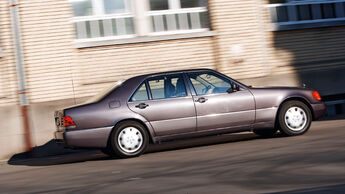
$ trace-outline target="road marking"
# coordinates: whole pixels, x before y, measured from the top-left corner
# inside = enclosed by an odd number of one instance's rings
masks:
[[[139,177],[135,177],[133,178],[125,179],[125,181],[131,181],[139,180],[143,179]]]

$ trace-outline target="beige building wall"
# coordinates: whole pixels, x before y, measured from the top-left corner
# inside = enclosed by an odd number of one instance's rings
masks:
[[[0,160],[3,159],[9,158],[15,153],[23,151],[24,147],[22,142],[24,141],[23,131],[21,127],[20,119],[21,117],[19,108],[17,105],[18,100],[17,95],[17,85],[15,60],[13,50],[13,44],[11,24],[9,5],[8,1],[0,1],[0,45],[1,49],[0,58]]]
[[[77,98],[94,95],[108,85],[118,80],[126,79],[135,75],[160,71],[188,68],[206,67],[210,68],[214,68],[214,61],[211,38],[196,38],[132,44],[105,46],[80,49],[76,48],[74,27],[72,21],[72,12],[70,3],[66,0],[62,1],[48,0],[34,2],[29,0],[21,0],[20,9],[21,22],[25,63],[27,70],[27,77],[30,102],[37,103],[65,99]]]
[[[237,79],[242,79],[265,76],[269,73],[269,68],[266,43],[266,36],[263,21],[263,13],[262,15],[263,4],[257,0],[230,0],[209,0],[210,5],[212,26],[218,35],[215,38],[218,49],[220,66],[219,70]]]
[[[272,32],[269,28],[270,23],[265,0],[209,0],[211,24],[216,36],[207,37],[191,38],[94,47],[88,48],[76,48],[74,27],[72,21],[72,9],[68,0],[43,0],[39,1],[25,0],[20,0],[19,8],[21,24],[24,56],[29,96],[32,133],[35,146],[41,145],[53,138],[54,125],[53,114],[54,110],[81,102],[87,98],[96,94],[116,81],[125,79],[140,74],[189,68],[213,68],[248,84],[259,85],[300,85],[303,79],[311,79],[302,72],[315,72],[344,69],[345,28],[341,27],[303,30],[297,30],[286,32]],[[12,151],[0,150],[0,158],[4,158],[10,153],[21,151],[23,147],[22,142],[23,137],[19,109],[17,103],[17,89],[15,65],[9,8],[8,1],[0,1],[0,45],[3,53],[0,59],[0,137],[0,146],[10,145]],[[6,116],[10,117],[6,122],[2,122]]]
[[[215,68],[212,38],[208,37],[192,38],[141,43],[88,48],[80,49],[76,48],[74,27],[72,21],[72,12],[70,4],[67,0],[62,1],[48,0],[39,1],[21,0],[19,8],[25,66],[29,100],[32,137],[34,146],[42,145],[52,139],[55,128],[53,115],[54,110],[82,102],[87,97],[93,96],[116,81],[126,79],[135,75],[170,70],[190,68]],[[11,26],[8,2],[1,1],[1,11],[1,42],[4,56],[0,58],[1,70],[0,79],[8,81],[8,85],[0,85],[0,95],[9,97],[0,99],[0,105],[4,106],[0,111],[2,116],[9,114],[10,118],[6,124],[0,123],[0,138],[4,139],[1,144],[10,145],[15,149],[0,150],[0,158],[8,157],[10,153],[23,151],[23,133],[19,108],[17,103],[15,65],[11,33]],[[10,134],[14,138],[7,138]]]
[[[321,69],[327,69],[345,66],[345,59],[344,55],[345,43],[345,27],[331,27],[333,28],[303,30],[284,32],[274,32],[270,33],[269,43],[269,50],[270,58],[273,63],[277,64],[274,68],[274,73],[286,73],[284,66],[292,66],[294,70],[301,71],[305,71]]]
[[[68,1],[45,0],[41,1],[21,0],[19,8],[22,35],[25,66],[27,71],[27,81],[30,103],[34,103],[72,98],[74,97],[72,83],[76,50],[73,47],[74,32],[72,23],[70,21],[72,16],[71,9]]]
[[[79,70],[78,75],[78,79],[75,83],[76,87],[76,94],[77,98],[93,95],[101,90],[106,84],[113,83],[116,81],[126,79],[135,75],[162,71],[192,68],[214,68],[214,54],[212,50],[212,39],[208,37],[197,38],[174,40],[170,40],[155,42],[149,42],[136,44],[120,45],[79,49],[77,54],[78,60],[77,66]]]
[[[53,116],[54,110],[82,102],[88,97],[93,96],[111,85],[116,81],[126,79],[135,75],[176,69],[205,67],[214,68],[214,59],[211,38],[198,38],[129,44],[96,47],[80,49],[76,48],[74,27],[72,21],[73,14],[70,3],[66,0],[62,1],[48,0],[33,2],[29,0],[21,0],[20,7],[20,14],[23,42],[24,57],[27,74],[27,79],[29,96],[33,136],[35,145],[41,145],[53,138],[53,133],[55,129]]]
[[[268,10],[265,6],[269,2],[266,0],[262,0],[263,6],[262,12],[265,31],[267,50],[267,54],[271,68],[270,76],[261,79],[261,83],[269,84],[277,82],[277,83],[281,84],[282,80],[286,80],[287,83],[300,86],[304,83],[309,87],[319,90],[322,95],[345,93],[345,89],[343,86],[345,83],[344,72],[345,74],[345,58],[344,54],[345,46],[345,26],[305,29],[300,30],[280,31],[270,31],[270,18]],[[290,77],[294,82],[288,81]]]
[[[299,71],[310,71],[322,69],[327,69],[345,66],[345,58],[343,52],[345,48],[345,27],[340,26],[338,27],[316,28],[299,30],[282,31],[272,32],[269,30],[270,18],[267,7],[263,7],[263,17],[266,30],[266,37],[269,59],[273,66],[273,74],[284,74]],[[268,4],[268,0],[262,0],[263,5]]]
[[[2,106],[13,105],[17,103],[17,97],[16,92],[17,86],[16,77],[15,60],[13,50],[13,44],[11,24],[10,14],[9,7],[9,3],[6,1],[0,1],[0,45],[1,49],[0,60],[0,107]]]

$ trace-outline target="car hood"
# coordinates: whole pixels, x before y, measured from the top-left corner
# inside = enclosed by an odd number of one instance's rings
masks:
[[[297,87],[293,87],[277,86],[272,86],[270,87],[250,87],[251,91],[252,89],[257,90],[310,90],[312,89],[306,88]]]

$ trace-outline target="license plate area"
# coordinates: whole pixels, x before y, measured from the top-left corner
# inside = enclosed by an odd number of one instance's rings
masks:
[[[54,117],[55,119],[55,123],[57,131],[64,131],[65,129],[63,121],[63,117],[64,115],[63,110],[58,110],[60,111],[55,111]]]

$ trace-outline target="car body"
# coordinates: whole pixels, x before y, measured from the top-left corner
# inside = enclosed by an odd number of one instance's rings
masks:
[[[69,147],[99,148],[111,155],[119,155],[123,157],[137,156],[144,152],[148,143],[155,143],[183,138],[247,131],[253,131],[258,134],[267,136],[272,135],[279,129],[284,135],[301,135],[309,129],[311,121],[323,117],[327,108],[316,91],[304,88],[280,87],[258,88],[249,87],[225,75],[210,69],[193,69],[187,70],[164,72],[137,76],[116,84],[110,89],[86,103],[54,112],[57,129],[55,136],[57,142],[63,143]]]

